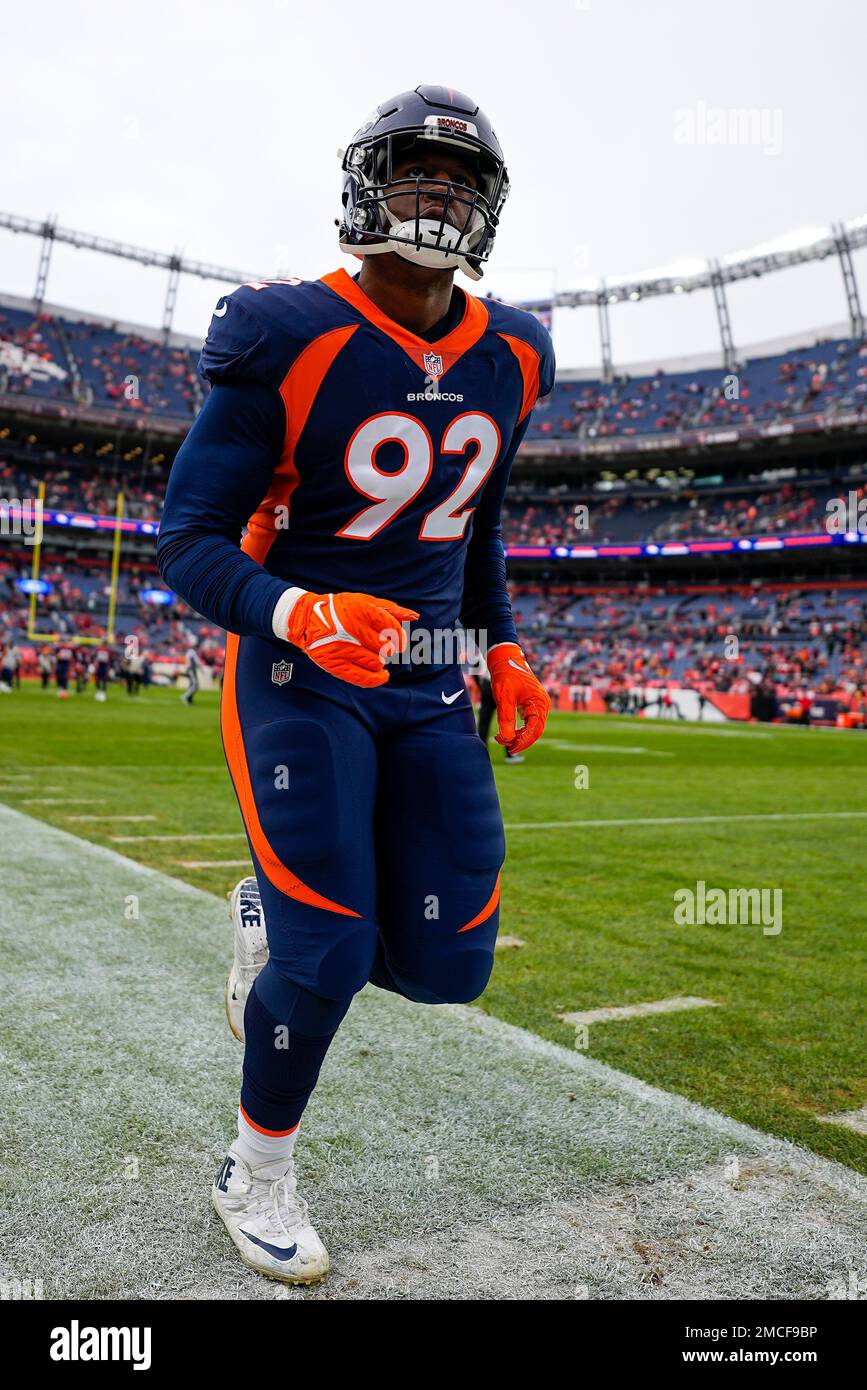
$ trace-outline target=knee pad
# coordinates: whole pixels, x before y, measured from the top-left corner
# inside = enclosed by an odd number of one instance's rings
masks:
[[[392,967],[391,974],[400,993],[411,1001],[426,1004],[469,1003],[478,998],[485,990],[493,968],[493,951],[482,947],[474,950],[465,950],[449,959],[420,962],[420,969],[416,978],[403,977]]]
[[[331,1036],[335,1032],[346,1013],[352,998],[352,992],[338,999],[321,996],[279,972],[268,962],[257,978],[251,996],[264,1008],[276,1023],[284,1025],[293,1033],[314,1038]]]

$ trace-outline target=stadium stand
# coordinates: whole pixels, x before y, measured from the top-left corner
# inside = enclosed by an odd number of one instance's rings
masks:
[[[867,419],[867,344],[835,335],[811,346],[748,359],[732,373],[706,368],[617,377],[609,382],[565,373],[534,412],[503,510],[503,537],[510,554],[513,600],[522,642],[535,665],[565,708],[643,709],[649,692],[683,688],[739,700],[742,712],[762,693],[776,717],[799,717],[818,705],[822,717],[863,710],[867,688],[867,552],[790,550],[773,561],[737,553],[700,560],[600,558],[582,567],[569,548],[585,545],[642,546],[720,538],[821,536],[832,498],[862,503],[867,531]],[[192,343],[69,311],[39,312],[0,298],[0,644],[21,649],[24,675],[35,672],[39,645],[30,628],[30,596],[19,586],[31,573],[32,553],[10,531],[2,500],[34,498],[43,484],[46,507],[63,520],[46,527],[35,631],[72,640],[105,638],[111,531],[87,535],[96,518],[113,518],[119,490],[129,522],[158,526],[171,460],[205,395]],[[132,529],[125,537],[116,619],[117,651],[134,636],[151,662],[181,663],[191,643],[216,671],[222,664],[223,635],[177,600],[155,607],[144,595],[160,583],[153,561],[153,539]],[[684,431],[735,429],[710,458]],[[811,433],[790,448],[789,424],[806,421]],[[646,442],[664,446],[649,463],[640,453]],[[830,439],[833,421],[845,421],[850,432]],[[740,449],[742,427],[763,427]],[[569,447],[580,439],[593,448],[590,454]],[[737,638],[734,658],[723,649]]]
[[[649,376],[619,376],[612,382],[561,379],[534,412],[527,438],[548,438],[629,436],[690,428],[781,422],[799,415],[857,410],[867,406],[867,345],[852,339],[836,338],[802,350],[748,359],[732,373],[721,368],[669,373],[661,369]],[[155,332],[122,332],[104,321],[44,312],[36,316],[0,301],[0,373],[6,377],[5,391],[74,400],[77,389],[90,393],[94,404],[110,404],[120,410],[191,420],[206,388],[196,374],[197,345],[165,346]]]

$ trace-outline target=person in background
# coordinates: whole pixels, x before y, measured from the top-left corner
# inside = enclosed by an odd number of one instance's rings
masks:
[[[105,702],[110,665],[110,650],[105,646],[101,646],[96,649],[94,664],[94,673],[96,689],[94,698],[99,702]]]
[[[60,642],[57,647],[55,653],[55,674],[58,698],[68,699],[68,686],[70,670],[75,658],[74,648],[68,643]]]
[[[191,646],[188,650],[185,667],[185,672],[188,682],[188,687],[181,697],[184,703],[191,705],[199,686],[199,676],[200,662],[194,647]]]
[[[0,647],[0,693],[11,693],[15,675],[12,657],[12,645],[3,643]]]
[[[78,650],[75,654],[73,669],[75,681],[76,695],[84,694],[87,686],[89,672],[87,659],[83,650]]]
[[[21,677],[20,672],[22,656],[21,651],[17,644],[13,641],[9,648],[9,658],[13,676],[12,684],[16,689],[21,689]]]
[[[141,686],[144,667],[144,658],[137,651],[127,656],[124,663],[124,674],[128,695],[138,694]]]

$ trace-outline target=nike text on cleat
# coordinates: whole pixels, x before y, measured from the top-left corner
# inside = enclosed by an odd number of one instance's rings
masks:
[[[244,1262],[261,1274],[290,1284],[313,1284],[324,1278],[329,1268],[328,1252],[310,1222],[307,1203],[297,1193],[294,1165],[291,1159],[284,1165],[265,1165],[250,1170],[235,1149],[230,1149],[212,1185],[212,1204],[226,1227]]]
[[[229,914],[233,924],[234,950],[232,965],[227,979],[225,1001],[227,1018],[231,1032],[240,1041],[244,1042],[244,1012],[247,999],[257,976],[269,959],[265,920],[256,878],[249,876],[239,882],[229,896]]]

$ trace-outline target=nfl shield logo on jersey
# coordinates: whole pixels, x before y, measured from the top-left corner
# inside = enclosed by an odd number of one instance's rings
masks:
[[[424,367],[429,376],[434,377],[439,377],[443,371],[443,360],[440,354],[433,353],[424,353]]]
[[[272,682],[278,686],[286,683],[291,679],[293,667],[293,663],[282,660],[272,664]]]

